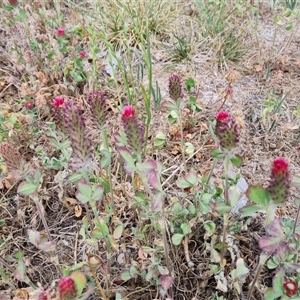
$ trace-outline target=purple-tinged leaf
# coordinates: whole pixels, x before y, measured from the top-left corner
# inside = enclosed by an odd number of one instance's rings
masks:
[[[28,228],[27,233],[29,237],[29,241],[34,245],[38,247],[39,243],[40,245],[41,240],[40,233],[38,231],[34,231],[34,230],[29,229]]]
[[[140,169],[138,170],[146,174],[150,171],[155,170],[157,167],[157,163],[156,161],[152,159],[149,159],[145,161],[145,162],[137,164],[137,168]]]
[[[158,192],[155,193],[152,200],[151,206],[151,210],[154,211],[161,211],[163,209],[164,199],[164,193],[158,191]]]
[[[259,241],[259,246],[262,250],[263,251],[268,254],[272,254],[276,249],[279,245],[281,241],[281,238],[275,237],[269,237],[263,236],[265,237],[261,237]]]
[[[146,174],[149,185],[156,190],[160,192],[162,192],[162,187],[160,181],[160,174],[155,170],[151,170]]]
[[[192,170],[190,171],[186,174],[184,175],[184,179],[193,186],[197,183],[197,175],[196,171]]]
[[[38,246],[39,249],[44,251],[47,252],[55,251],[56,249],[56,244],[52,241],[47,241],[40,243]]]
[[[118,147],[117,150],[120,155],[124,161],[125,162],[124,167],[125,170],[128,175],[131,175],[136,169],[136,168],[133,157],[131,151],[130,151],[125,147]]]
[[[171,289],[171,287],[173,283],[173,281],[172,277],[165,275],[160,277],[159,281],[161,285],[164,290],[165,291],[167,291],[170,287]]]
[[[267,190],[262,187],[258,186],[250,186],[246,192],[248,199],[252,200],[251,201],[263,206],[264,207],[268,206],[271,200],[270,196]]]
[[[286,236],[284,234],[283,227],[281,219],[277,218],[274,221],[268,225],[266,229],[266,233],[268,236],[277,237],[282,239]]]

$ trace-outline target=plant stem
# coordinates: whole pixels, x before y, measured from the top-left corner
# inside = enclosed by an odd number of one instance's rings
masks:
[[[187,172],[187,168],[186,164],[185,155],[184,143],[183,132],[182,115],[181,113],[180,104],[178,106],[179,126],[180,124],[181,143],[182,159],[183,159],[184,167],[184,171]],[[181,100],[180,101],[181,103]]]
[[[296,230],[296,229],[299,218],[300,212],[300,205],[298,205],[297,212],[294,223],[293,232],[294,235]],[[298,201],[300,200],[298,199],[297,199]]]
[[[229,222],[229,214],[230,213],[226,212],[223,217],[223,235],[222,239],[221,258],[221,263],[223,266],[223,262],[225,250],[225,246],[227,234],[227,230]],[[225,184],[224,199],[225,205],[229,206],[229,197],[228,193],[229,187],[228,181],[229,163],[230,161],[228,155],[227,156],[226,154],[224,163],[225,169]]]
[[[262,268],[267,260],[269,256],[265,254],[262,254],[260,255],[259,264],[257,268],[256,273],[251,285],[247,296],[247,300],[250,300],[254,289],[254,287],[256,283],[261,272]]]
[[[115,211],[114,206],[114,196],[113,185],[111,169],[111,163],[110,163],[107,169],[107,173],[109,180],[111,199],[111,203],[113,211],[113,212]],[[103,129],[102,133],[104,146],[105,146],[106,150],[109,151],[109,148],[108,137],[106,129]]]

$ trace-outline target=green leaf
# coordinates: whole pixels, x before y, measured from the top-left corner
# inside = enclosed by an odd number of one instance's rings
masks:
[[[213,231],[215,231],[216,227],[215,223],[209,220],[205,221],[203,224],[204,228],[206,231],[206,232],[211,234],[215,232]]]
[[[241,217],[243,217],[252,216],[254,212],[260,211],[263,208],[260,205],[252,204],[245,206],[239,210]]]
[[[218,149],[215,149],[211,151],[211,157],[216,158],[223,158],[224,156],[223,152],[222,151]]]
[[[91,237],[99,240],[100,239],[103,237],[101,230],[100,230],[96,228],[92,230],[91,233]]]
[[[172,236],[172,243],[175,245],[179,245],[181,242],[184,236],[183,234],[177,234],[179,233],[175,234]]]
[[[186,223],[182,223],[184,224],[180,224],[182,225],[180,226],[182,230],[183,234],[183,235],[187,235],[187,234],[191,233],[191,229],[189,225]]]
[[[98,186],[93,186],[92,189],[93,191],[92,195],[91,200],[96,201],[101,201],[103,198],[104,189],[102,185],[96,185]]]
[[[81,179],[83,175],[80,173],[76,173],[72,175],[68,178],[68,180],[70,183],[74,183]]]
[[[77,190],[75,194],[76,197],[79,202],[80,200],[80,203],[84,204],[91,200],[92,198],[92,188],[91,184],[85,181],[78,181],[77,184]]]
[[[82,82],[84,79],[83,77],[74,70],[73,70],[69,72],[71,73],[70,74],[74,80],[78,82]]]
[[[17,192],[24,195],[29,195],[33,194],[37,189],[39,187],[35,184],[27,181],[23,181],[18,187],[18,188]]]
[[[155,138],[154,142],[154,146],[160,150],[162,149],[165,143],[166,139],[165,135],[163,134],[165,133],[159,132],[158,132]]]
[[[76,271],[71,274],[71,278],[74,280],[76,287],[76,288],[78,295],[80,295],[85,287],[87,281],[85,276],[82,272],[78,271]]]
[[[123,281],[127,281],[131,279],[133,277],[129,274],[131,273],[127,270],[123,271],[121,274],[121,278]]]
[[[267,190],[262,187],[258,186],[250,186],[247,191],[246,194],[247,196],[251,201],[261,205],[264,207],[268,206],[271,200],[270,196]]]
[[[185,83],[185,86],[188,92],[190,92],[193,87],[195,87],[196,83],[195,85],[195,81],[194,79],[190,77],[190,78],[187,79]]]
[[[115,229],[113,233],[113,237],[116,239],[119,239],[122,235],[124,227],[122,223],[118,225]]]
[[[236,155],[230,158],[231,163],[237,167],[240,167],[243,162],[242,158],[240,156]]]
[[[101,152],[102,157],[101,158],[100,163],[102,168],[105,169],[110,165],[111,161],[111,155],[110,151],[109,151],[106,149],[102,149]]]

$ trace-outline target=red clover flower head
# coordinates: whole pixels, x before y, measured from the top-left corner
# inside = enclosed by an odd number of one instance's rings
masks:
[[[272,162],[270,181],[268,189],[272,199],[275,204],[279,204],[287,200],[289,196],[290,186],[290,181],[289,165],[287,161],[283,158],[277,158]]]
[[[62,28],[58,28],[57,31],[57,36],[59,36],[60,37],[65,35],[65,30]]]
[[[143,147],[145,142],[144,139],[144,130],[142,126],[140,125],[136,116],[136,112],[134,107],[132,106],[125,106],[123,109],[122,115],[121,117],[125,134],[126,134],[127,140],[127,141],[129,145],[135,153],[140,154],[142,153]]]
[[[181,98],[182,98],[182,90],[180,77],[176,74],[174,74],[169,77],[169,95],[172,100],[176,101]]]
[[[235,148],[239,140],[239,136],[238,129],[236,122],[229,114],[228,112],[224,111],[220,111],[216,116],[216,122],[215,133],[219,140],[220,144],[220,146],[228,150]]]
[[[81,51],[79,54],[79,55],[81,58],[85,58],[87,55],[86,51]]]
[[[62,277],[60,281],[58,287],[59,295],[61,300],[72,300],[76,299],[77,295],[77,290],[75,282],[71,277]]]
[[[64,103],[64,98],[62,97],[56,97],[53,101],[53,106],[54,108],[58,108],[62,106]]]
[[[134,119],[135,117],[135,108],[132,106],[126,106],[123,108],[122,117],[122,121],[125,122],[129,121],[130,119]]]
[[[296,295],[298,291],[298,287],[297,283],[293,280],[289,279],[286,279],[283,284],[283,288],[285,292],[288,296],[292,296]]]

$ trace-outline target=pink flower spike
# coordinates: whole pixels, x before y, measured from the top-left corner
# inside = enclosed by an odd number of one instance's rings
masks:
[[[87,54],[86,51],[81,51],[79,54],[81,58],[85,58]]]
[[[135,108],[132,106],[125,106],[123,109],[122,116],[122,120],[125,121],[126,121],[135,117]]]
[[[216,120],[220,122],[222,122],[228,118],[229,116],[229,114],[225,111],[220,111],[216,116]]]
[[[64,103],[64,98],[62,97],[56,97],[53,101],[53,106],[54,108],[58,108],[62,106]]]
[[[65,35],[65,30],[62,28],[58,28],[57,31],[57,36],[60,36],[58,37],[63,36]]]
[[[271,171],[272,175],[283,175],[287,173],[288,173],[288,168],[289,166],[287,161],[283,158],[276,158],[273,162],[272,169]]]

